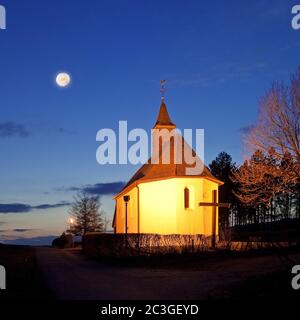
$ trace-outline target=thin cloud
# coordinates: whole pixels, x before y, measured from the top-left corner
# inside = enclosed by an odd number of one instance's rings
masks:
[[[86,193],[90,195],[95,195],[99,196],[106,195],[110,195],[114,194],[118,192],[124,187],[125,183],[126,182],[118,181],[116,182],[102,183],[98,183],[90,185],[86,185],[81,187],[77,187],[63,188],[57,189],[60,191],[69,191],[82,192]]]
[[[29,129],[23,124],[12,121],[8,121],[4,122],[0,122],[0,138],[6,138],[13,137],[26,138],[33,134],[33,132],[52,132],[57,134],[67,135],[71,135],[76,134],[76,132],[60,126],[60,127],[52,125],[43,124],[39,124],[31,125],[31,129]]]
[[[20,228],[16,228],[18,229],[13,229],[12,231],[20,233],[22,233],[34,230],[35,229],[30,229]]]
[[[229,63],[220,65],[213,67],[207,72],[203,74],[195,74],[189,78],[174,79],[170,79],[169,84],[172,87],[192,86],[197,87],[205,87],[222,83],[233,80],[249,79],[258,72],[262,71],[263,69],[267,67],[267,62],[262,62],[246,63]]]
[[[64,134],[75,134],[75,131],[70,130],[63,127],[61,127],[58,129],[59,133]]]
[[[17,137],[25,138],[29,136],[32,133],[22,124],[21,124],[14,122],[2,122],[4,123],[0,123],[0,138]]]
[[[20,228],[15,228],[17,229],[2,229],[1,228],[0,233],[6,233],[10,232],[23,233],[29,232],[37,229]]]
[[[114,182],[110,183],[100,183],[84,187],[83,190],[85,192],[92,195],[107,195],[114,194],[119,191],[124,187],[125,183],[123,182]]]
[[[32,205],[18,203],[6,204],[0,204],[0,214],[19,213],[27,213],[33,210],[44,210],[61,207],[68,206],[72,203],[66,202],[59,202],[61,203],[51,204],[43,204],[35,206],[30,206]]]
[[[7,213],[25,213],[31,211],[31,206],[24,204],[16,203],[12,203],[14,204],[0,204],[0,213],[6,214]]]
[[[37,206],[33,206],[32,209],[44,209],[42,210],[56,208],[67,206],[68,206],[72,203],[68,202],[64,202],[66,201],[55,204],[42,204]]]

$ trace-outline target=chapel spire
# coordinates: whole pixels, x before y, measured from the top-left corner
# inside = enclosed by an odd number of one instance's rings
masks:
[[[155,128],[160,127],[176,127],[174,123],[172,122],[168,113],[166,104],[165,103],[164,98],[162,98],[159,112],[156,123],[155,124]]]
[[[167,107],[165,103],[165,99],[164,97],[166,90],[166,85],[165,87],[166,81],[167,80],[160,80],[160,87],[161,99],[161,103],[159,113],[154,128],[175,128],[176,126],[171,120],[167,110]]]

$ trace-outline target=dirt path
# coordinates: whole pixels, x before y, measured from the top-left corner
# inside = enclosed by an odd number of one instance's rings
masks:
[[[159,269],[113,266],[90,260],[75,251],[46,248],[36,248],[36,252],[38,264],[45,276],[50,289],[58,299],[89,299],[93,300],[112,299],[205,299],[230,297],[232,289],[241,285],[253,277],[259,277],[286,270],[290,270],[291,266],[300,262],[300,254],[290,255],[290,261],[277,256],[269,256],[250,258],[240,258],[208,263],[203,267],[188,269]]]
[[[21,246],[1,245],[0,243],[0,265],[4,266],[6,270],[6,290],[0,290],[0,305],[3,306],[2,300],[48,300],[53,298],[49,292],[47,285],[44,281],[43,276],[40,269],[37,265],[36,256],[34,247]]]

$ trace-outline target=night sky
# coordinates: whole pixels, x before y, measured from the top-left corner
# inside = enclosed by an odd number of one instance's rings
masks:
[[[129,128],[143,128],[148,131],[153,127],[160,105],[159,79],[167,79],[166,101],[171,118],[178,128],[205,128],[205,160],[207,164],[222,151],[228,152],[238,164],[243,157],[242,133],[256,120],[259,99],[274,80],[287,80],[290,74],[299,66],[300,32],[291,29],[292,7],[298,1],[276,0],[236,1],[185,1],[181,0],[157,1],[124,0],[114,1],[89,0],[83,1],[53,0],[49,1],[27,0],[0,0],[7,10],[7,29],[0,32],[0,240],[24,243],[23,238],[32,238],[31,243],[48,243],[48,235],[58,235],[66,228],[69,206],[76,191],[86,188],[101,195],[107,217],[111,218],[114,206],[112,195],[137,169],[131,165],[101,166],[96,162],[96,132],[102,128],[117,128],[119,120],[127,120]],[[55,83],[55,76],[60,71],[68,71],[73,79],[70,87],[61,90]]]

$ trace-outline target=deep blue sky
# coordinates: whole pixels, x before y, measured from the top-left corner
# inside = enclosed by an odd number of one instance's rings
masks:
[[[97,144],[95,140],[96,132],[105,127],[116,128],[119,120],[129,120],[129,128],[141,127],[149,131],[155,122],[160,102],[159,79],[168,79],[167,104],[170,115],[179,128],[204,128],[206,163],[210,162],[219,152],[224,150],[231,154],[236,162],[242,162],[241,129],[252,124],[257,114],[258,101],[273,80],[286,80],[291,72],[299,66],[300,32],[291,28],[291,8],[297,1],[278,0],[234,1],[192,1],[174,0],[170,1],[96,0],[77,1],[57,0],[46,1],[30,0],[0,0],[7,10],[7,30],[0,30],[0,204],[20,203],[32,206],[70,201],[74,193],[66,189],[90,184],[126,181],[136,168],[129,166],[99,166],[95,159]],[[0,214],[0,230],[5,238],[24,236],[27,231],[22,229],[34,229],[31,234],[46,235],[59,233],[65,226],[68,210],[67,205],[48,209],[36,209],[21,213]],[[70,72],[72,79],[72,86],[65,90],[59,89],[54,82],[55,73],[62,70]],[[103,198],[103,204],[108,216],[112,215],[113,205],[110,194]]]

